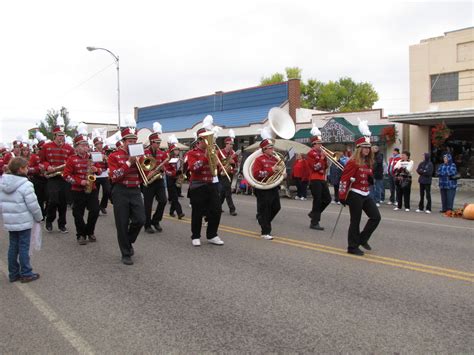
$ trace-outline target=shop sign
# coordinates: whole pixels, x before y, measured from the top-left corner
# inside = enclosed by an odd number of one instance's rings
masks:
[[[335,121],[330,121],[321,128],[322,139],[324,142],[335,143],[343,143],[354,142],[355,138],[353,132],[343,125]]]

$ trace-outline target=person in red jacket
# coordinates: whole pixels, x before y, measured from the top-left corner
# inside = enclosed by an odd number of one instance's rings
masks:
[[[15,157],[20,157],[21,153],[21,145],[22,145],[21,141],[17,140],[14,140],[12,144],[12,149],[10,152],[6,151],[3,155],[3,161],[4,165],[3,168],[3,172],[6,172],[10,160]]]
[[[369,185],[373,184],[373,174],[372,170],[374,158],[369,137],[361,137],[356,142],[356,150],[345,166],[341,178],[339,190],[339,200],[343,205],[348,204],[350,212],[350,224],[348,232],[348,253],[360,256],[364,255],[363,251],[358,248],[361,246],[367,250],[371,250],[368,241],[380,222],[381,218],[380,214],[375,202],[369,195],[370,190]],[[369,218],[362,232],[360,230],[360,223],[363,210]]]
[[[223,170],[219,165],[219,179],[221,186],[220,200],[223,208],[224,201],[226,201],[229,208],[229,213],[233,216],[237,216],[236,208],[233,201],[232,196],[232,189],[231,185],[235,171],[238,155],[233,149],[234,140],[232,136],[230,136],[225,138],[224,143],[225,144],[224,148],[220,150],[219,154],[219,158],[223,163],[223,164],[227,173],[226,175]]]
[[[279,192],[280,186],[278,185],[270,189],[262,189],[254,188],[254,193],[257,200],[257,219],[261,229],[261,237],[266,240],[273,240],[271,223],[281,208]],[[274,142],[270,139],[264,139],[259,143],[263,154],[259,155],[254,161],[251,173],[255,180],[260,181],[266,180],[275,174],[277,170],[278,160],[274,153]]]
[[[208,143],[200,136],[208,131],[204,128],[197,130],[197,140],[195,148],[188,152],[187,157],[188,170],[190,174],[189,196],[191,201],[192,211],[191,219],[192,245],[196,247],[201,245],[200,239],[201,235],[202,219],[206,215],[208,223],[206,232],[206,236],[209,243],[216,245],[223,245],[224,243],[217,234],[221,216],[221,208],[219,192],[219,183],[218,176],[214,176],[209,165],[209,161],[206,148]]]
[[[74,143],[76,154],[69,157],[66,163],[63,174],[63,178],[71,184],[71,191],[73,203],[73,208],[72,212],[74,217],[77,241],[79,245],[84,245],[88,242],[96,242],[95,231],[95,227],[99,214],[98,190],[94,181],[88,181],[88,175],[99,175],[102,173],[99,163],[92,163],[90,155],[90,150],[86,135],[80,134],[74,138]],[[88,211],[87,224],[84,221],[84,215],[86,207]]]
[[[137,137],[135,128],[122,128],[122,143],[115,152],[110,154],[108,159],[109,169],[109,177],[113,185],[112,192],[113,209],[119,247],[122,255],[122,263],[126,265],[134,265],[131,258],[134,254],[134,249],[132,244],[136,241],[139,233],[145,222],[145,211],[140,186],[142,180],[136,165],[137,158],[129,155],[129,150],[128,145],[137,143]]]
[[[178,218],[181,219],[185,216],[178,198],[178,189],[176,184],[178,176],[182,173],[181,171],[182,167],[180,166],[178,169],[179,155],[179,148],[177,145],[170,143],[168,149],[168,154],[171,159],[178,159],[177,161],[169,162],[165,164],[166,182],[170,204],[170,216],[175,217],[175,211],[178,215]]]
[[[58,228],[63,233],[68,233],[66,226],[67,196],[67,192],[69,188],[68,183],[62,178],[61,173],[55,176],[48,178],[47,187],[47,193],[48,197],[46,221],[45,226],[46,231],[51,232],[53,229],[52,224],[56,217],[56,210],[58,213]],[[53,130],[53,141],[45,144],[39,153],[41,162],[40,166],[46,173],[50,173],[60,172],[64,167],[68,157],[74,154],[74,149],[65,142],[65,134],[63,126],[56,126]]]
[[[321,148],[322,144],[321,137],[317,135],[311,137],[312,148],[307,155],[307,159],[306,160],[310,176],[310,187],[313,199],[312,205],[312,209],[309,215],[311,219],[310,228],[316,230],[324,230],[319,223],[323,212],[330,203],[331,201],[331,197],[328,185],[326,179],[326,171],[328,167],[328,162],[325,153]]]
[[[34,186],[36,196],[44,217],[46,215],[46,211],[45,206],[47,199],[46,189],[47,183],[47,179],[43,176],[44,171],[43,171],[39,154],[41,150],[45,143],[45,141],[41,141],[36,145],[34,153],[30,155],[28,167],[28,173]]]
[[[294,199],[306,200],[307,194],[308,177],[309,177],[307,166],[305,158],[303,154],[296,154],[296,158],[293,167],[292,172],[292,176],[295,182],[297,189],[297,195]]]
[[[95,148],[95,151],[101,153],[103,158],[103,161],[99,163],[100,167],[102,171],[101,175],[97,177],[96,182],[96,186],[99,194],[100,187],[102,187],[102,197],[100,200],[100,212],[105,215],[107,212],[107,207],[111,192],[111,188],[110,183],[108,177],[108,170],[107,172],[108,167],[106,151],[104,148],[103,139],[100,137],[96,137],[92,140]]]
[[[144,203],[146,220],[145,221],[145,232],[151,234],[156,232],[163,232],[160,223],[162,219],[167,201],[164,182],[164,178],[158,178],[147,186],[143,188]],[[156,160],[156,166],[162,165],[167,158],[168,160],[168,154],[160,149],[161,139],[158,132],[154,132],[149,137],[150,146],[145,151],[145,156],[152,157]],[[158,202],[155,212],[152,217],[152,212],[153,202],[155,198]],[[164,165],[161,169],[162,173],[164,170]],[[154,230],[152,227],[153,224]]]

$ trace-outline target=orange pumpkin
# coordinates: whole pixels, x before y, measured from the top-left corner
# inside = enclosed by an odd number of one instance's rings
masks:
[[[464,209],[463,214],[463,218],[467,219],[474,220],[474,204],[468,204]]]

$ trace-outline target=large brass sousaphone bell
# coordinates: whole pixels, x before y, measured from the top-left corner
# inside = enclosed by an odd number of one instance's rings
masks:
[[[263,153],[260,149],[258,149],[246,159],[242,170],[245,177],[251,186],[260,189],[265,190],[273,188],[281,184],[285,176],[286,167],[280,154],[275,153],[278,161],[278,171],[271,178],[259,181],[254,178],[252,173],[252,169],[255,159]],[[268,119],[269,125],[272,131],[275,135],[287,140],[292,138],[295,135],[296,129],[293,119],[287,112],[280,108],[275,107],[269,110]]]

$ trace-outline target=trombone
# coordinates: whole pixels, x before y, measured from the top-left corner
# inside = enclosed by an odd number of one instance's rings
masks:
[[[157,166],[156,159],[150,156],[144,156],[137,159],[136,163],[137,169],[143,181],[143,184],[145,187],[152,183],[156,180],[162,178],[161,168],[169,161],[169,157],[162,162],[162,163]]]
[[[337,154],[327,148],[322,145],[320,147],[321,149],[325,154],[328,159],[338,168],[342,171],[343,169],[344,171],[344,166],[339,162],[337,158]]]

